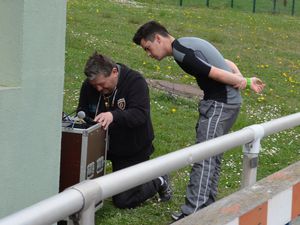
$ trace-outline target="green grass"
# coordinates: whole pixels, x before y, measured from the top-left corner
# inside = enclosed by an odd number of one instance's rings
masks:
[[[67,10],[66,63],[64,110],[69,113],[76,108],[81,84],[84,79],[83,68],[86,60],[93,51],[97,50],[124,64],[139,71],[147,78],[163,79],[186,84],[194,84],[195,80],[186,74],[170,59],[157,62],[147,57],[140,47],[133,44],[131,40],[133,35],[138,27],[149,20],[154,19],[164,24],[175,37],[188,36],[196,36],[209,40],[222,52],[225,57],[237,63],[244,76],[257,76],[264,80],[267,85],[263,93],[259,95],[247,91],[243,92],[244,103],[240,115],[232,130],[237,130],[255,123],[260,123],[300,111],[300,74],[300,23],[299,18],[283,14],[259,13],[253,14],[237,8],[233,10],[228,7],[213,7],[220,0],[210,1],[212,6],[209,8],[186,4],[188,0],[183,0],[184,6],[180,7],[174,0],[132,1],[128,4],[115,0],[108,1],[100,0],[69,0]],[[156,149],[153,158],[194,144],[195,137],[194,127],[198,117],[197,110],[197,99],[183,99],[155,90],[151,90],[152,119],[156,137],[154,143]],[[174,199],[168,203],[160,204],[154,199],[148,201],[141,207],[130,210],[120,210],[113,207],[110,199],[106,200],[102,209],[97,212],[96,219],[98,225],[134,224],[168,224],[170,220],[170,212],[177,210],[184,201],[185,189],[188,180],[189,166],[172,173],[172,184],[174,191]],[[265,138],[262,143],[262,150],[259,160],[258,178],[260,179],[275,172],[300,159],[300,127]],[[235,191],[239,188],[241,178],[242,156],[241,148],[237,148],[225,153],[219,188],[219,199]],[[235,1],[236,6],[242,1]]]
[[[253,7],[255,8],[254,13],[260,13],[279,14],[292,15],[293,1],[289,0],[255,0],[257,1],[251,0],[246,0],[248,1],[242,0],[181,0],[183,1],[177,0],[141,0],[138,2],[142,2],[146,3],[150,2],[158,6],[163,5],[167,5],[180,6],[180,2],[182,3],[181,7],[187,7],[206,8],[208,3],[208,7],[212,9],[227,9],[241,11],[251,13],[249,12],[253,12]],[[300,11],[300,7],[299,3],[295,2],[294,7],[294,16],[299,15]]]

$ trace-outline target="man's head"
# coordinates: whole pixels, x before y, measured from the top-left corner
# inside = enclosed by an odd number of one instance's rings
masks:
[[[160,60],[166,56],[171,54],[171,43],[173,40],[172,36],[169,33],[166,28],[157,22],[155,21],[150,21],[140,27],[137,31],[133,38],[133,42],[140,46],[147,52],[148,56],[150,56],[158,60]]]
[[[87,60],[84,71],[85,74],[89,80],[90,84],[96,89],[104,94],[108,94],[112,92],[115,88],[117,84],[118,80],[118,73],[117,64],[113,61],[107,57],[96,52]]]

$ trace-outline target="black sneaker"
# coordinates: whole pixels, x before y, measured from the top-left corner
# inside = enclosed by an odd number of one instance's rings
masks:
[[[158,192],[160,199],[160,201],[165,202],[165,201],[169,201],[172,197],[172,192],[169,181],[169,177],[168,175],[164,175],[163,177],[162,175],[163,183],[159,188]]]
[[[181,220],[183,218],[187,216],[183,213],[181,212],[173,212],[171,215],[172,219],[175,221]]]

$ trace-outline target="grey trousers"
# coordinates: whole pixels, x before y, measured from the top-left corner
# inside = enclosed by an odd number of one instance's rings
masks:
[[[216,200],[217,189],[221,167],[222,154],[220,154],[193,164],[192,169],[190,174],[190,178],[186,193],[185,204],[181,206],[182,212],[187,215],[194,213],[198,210],[207,206]],[[199,106],[199,119],[196,126],[196,144],[228,133],[235,121],[238,115],[240,109],[240,105],[230,105],[223,103],[210,100],[201,100]]]

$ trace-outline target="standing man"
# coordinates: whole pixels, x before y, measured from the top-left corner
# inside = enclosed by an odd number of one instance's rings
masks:
[[[107,57],[96,52],[87,61],[84,72],[87,78],[83,83],[81,88],[78,111],[84,111],[88,117],[94,118],[94,121],[100,124],[104,130],[108,130],[109,140],[109,146],[107,154],[107,159],[111,160],[113,172],[143,162],[149,159],[154,150],[152,143],[154,137],[152,124],[150,114],[150,107],[149,92],[147,84],[142,75],[122,64],[116,63]],[[168,201],[171,197],[172,193],[168,181],[168,175],[163,176],[114,196],[113,201],[114,205],[119,208],[134,208],[153,196],[158,192],[161,201]]]
[[[233,125],[238,115],[242,101],[239,89],[245,89],[247,86],[256,92],[262,91],[265,85],[257,78],[244,78],[234,63],[228,60],[224,59],[220,52],[210,43],[202,39],[194,37],[185,37],[177,39],[170,35],[166,28],[160,24],[154,21],[150,21],[139,28],[133,38],[134,42],[142,47],[150,57],[160,60],[167,56],[173,57],[177,64],[187,73],[195,77],[198,85],[203,90],[204,94],[203,100],[199,102],[199,119],[196,125],[196,143],[198,143],[226,134]],[[185,203],[181,207],[180,212],[171,214],[174,220],[178,220],[190,214],[194,213],[198,210],[207,206],[216,200],[218,182],[220,173],[222,154],[220,154],[193,164],[187,189]]]

